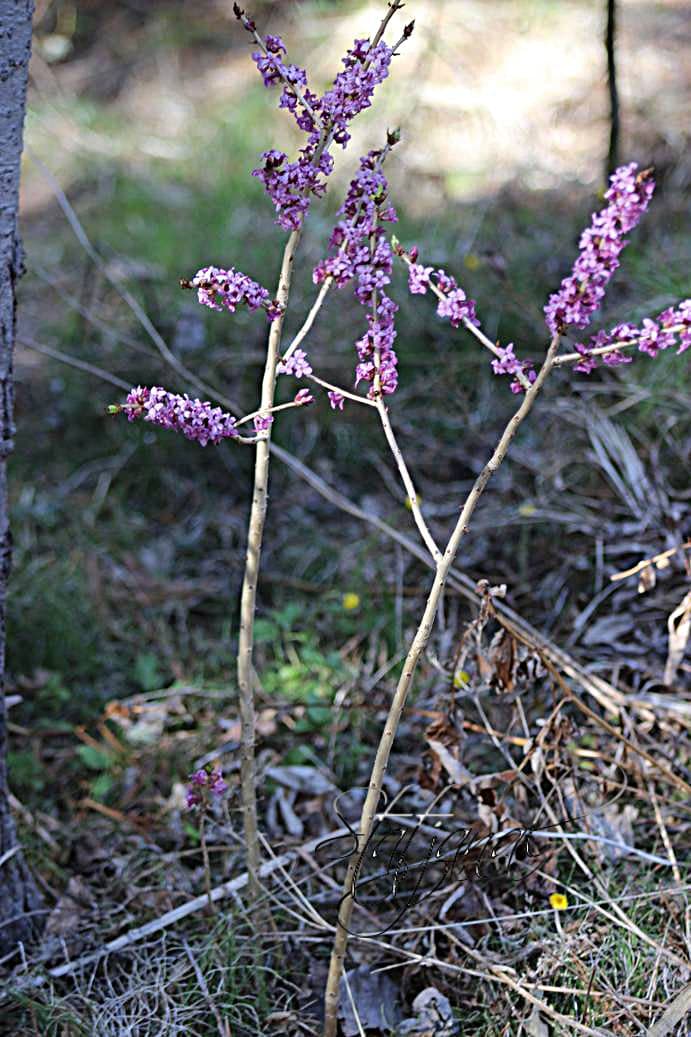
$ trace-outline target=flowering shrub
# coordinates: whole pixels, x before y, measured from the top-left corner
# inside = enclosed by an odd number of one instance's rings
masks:
[[[514,343],[500,344],[489,339],[482,330],[476,306],[450,272],[421,262],[417,247],[404,248],[386,229],[397,220],[383,168],[400,136],[389,132],[385,146],[361,157],[328,242],[327,254],[312,271],[320,293],[292,342],[281,350],[282,327],[290,291],[292,262],[312,200],[324,194],[333,165],[330,147],[349,144],[351,120],[370,105],[376,89],[388,76],[398,49],[413,32],[413,22],[406,26],[392,46],[382,38],[403,0],[391,0],[381,26],[371,39],[356,39],[332,85],[321,96],[308,86],[307,71],[287,62],[286,47],[278,35],[261,36],[254,21],[236,4],[234,13],[257,46],[252,56],[266,87],[280,89],[278,105],[289,112],[307,139],[295,160],[275,149],[266,150],[255,174],[263,183],[276,211],[276,222],[288,234],[276,296],[235,268],[205,267],[182,286],[195,288],[201,305],[233,314],[239,305],[265,310],[270,326],[259,408],[239,419],[208,403],[159,388],[132,388],[125,403],[111,409],[180,433],[204,446],[229,439],[256,447],[255,476],[242,597],[238,657],[238,680],[242,718],[242,792],[250,893],[258,895],[259,843],[255,789],[253,675],[253,630],[257,580],[267,504],[269,441],[276,412],[313,403],[312,391],[302,386],[289,403],[274,404],[277,377],[304,379],[325,390],[332,410],[342,412],[346,399],[375,410],[397,465],[412,516],[435,565],[435,575],[423,615],[404,663],[373,766],[359,827],[358,848],[350,860],[340,908],[326,994],[325,1037],[335,1037],[339,983],[347,941],[358,855],[369,839],[391,747],[418,662],[428,643],[447,576],[481,495],[554,368],[566,365],[587,374],[601,362],[611,367],[630,362],[634,349],[652,357],[676,344],[681,354],[691,343],[691,300],[686,300],[637,326],[623,323],[563,352],[560,347],[570,328],[585,329],[601,306],[629,235],[646,211],[654,191],[653,171],[630,164],[615,170],[604,198],[607,203],[582,234],[575,266],[544,306],[545,321],[550,340],[540,365],[517,355]],[[519,397],[517,408],[460,509],[458,520],[444,548],[438,547],[422,513],[420,499],[394,434],[385,399],[395,394],[399,381],[395,320],[398,306],[389,292],[396,259],[406,266],[410,294],[436,296],[436,315],[469,332],[490,355],[493,373],[510,377],[509,389]],[[302,346],[329,291],[349,286],[367,313],[365,331],[354,344],[357,358],[351,389],[322,380]],[[187,804],[201,808],[226,789],[220,771],[198,771],[190,779]],[[239,426],[251,420],[255,436],[240,436]],[[343,597],[345,609],[359,607],[357,594]]]

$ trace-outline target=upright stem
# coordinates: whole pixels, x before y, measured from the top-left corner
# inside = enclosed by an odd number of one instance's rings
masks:
[[[421,536],[434,561],[438,563],[441,559],[441,553],[435,542],[422,514],[414,485],[402,454],[395,437],[386,406],[381,396],[377,396],[376,403],[379,415],[386,438],[395,460],[405,487],[413,516]]]
[[[605,41],[607,60],[608,88],[610,104],[610,134],[607,161],[607,167],[605,171],[605,183],[618,164],[619,138],[620,121],[619,116],[619,103],[616,70],[616,0],[607,0],[607,15]]]
[[[442,592],[463,536],[468,532],[468,523],[490,478],[500,466],[518,429],[530,410],[552,367],[559,340],[555,335],[536,381],[526,393],[519,408],[509,421],[491,457],[478,476],[463,506],[459,518],[437,567],[434,580],[423,615],[407,655],[380,739],[360,820],[357,849],[350,859],[344,884],[325,995],[325,1018],[324,1037],[337,1037],[339,989],[354,904],[354,887],[364,851],[371,834],[374,818],[379,805],[385,772],[402,713],[418,662],[429,641]]]
[[[8,491],[8,460],[15,444],[13,360],[16,331],[16,283],[22,272],[22,251],[18,228],[18,206],[21,156],[32,26],[33,0],[0,0],[0,166],[0,861],[0,957],[7,955],[36,935],[40,927],[36,923],[42,912],[42,902],[19,845],[9,799],[7,760],[7,719],[4,689],[5,671],[7,585],[10,573],[12,553]]]
[[[253,675],[253,639],[257,584],[268,497],[270,428],[256,446],[253,494],[248,531],[247,550],[241,600],[239,642],[237,668],[241,715],[241,792],[247,860],[248,886],[251,897],[256,899],[260,891],[257,877],[260,861],[260,849],[257,820],[255,748],[255,721]],[[261,412],[269,411],[274,402],[277,364],[284,317],[290,290],[293,262],[301,231],[292,232],[285,246],[276,296],[283,313],[271,324],[261,391]]]

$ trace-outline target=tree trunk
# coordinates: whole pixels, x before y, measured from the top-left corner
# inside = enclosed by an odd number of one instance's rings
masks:
[[[15,284],[21,272],[21,247],[17,225],[20,166],[31,38],[32,0],[0,0],[0,957],[16,949],[19,942],[30,940],[37,931],[41,899],[18,845],[15,827],[8,800],[7,763],[7,730],[4,686],[5,674],[6,596],[12,549],[8,509],[7,478],[7,462],[13,447],[13,355],[16,320]]]
[[[605,186],[607,186],[608,179],[617,167],[619,162],[619,147],[620,125],[619,102],[616,65],[616,0],[607,0],[606,28],[605,33],[605,45],[607,60],[608,89],[610,105],[610,128],[608,152],[605,171]]]

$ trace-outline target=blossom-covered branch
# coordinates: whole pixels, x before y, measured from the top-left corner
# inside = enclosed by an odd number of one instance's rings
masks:
[[[393,244],[394,253],[408,265],[408,286],[411,294],[426,294],[429,289],[438,298],[437,315],[449,319],[452,326],[456,328],[463,326],[480,341],[482,345],[495,355],[495,360],[491,361],[494,374],[508,374],[513,376],[510,386],[512,393],[525,392],[535,380],[536,375],[532,360],[521,360],[515,355],[513,342],[503,347],[491,341],[482,331],[476,315],[476,304],[473,299],[469,299],[463,289],[459,287],[454,277],[441,268],[435,269],[418,262],[419,254],[416,246],[406,251],[394,237]]]
[[[591,226],[582,233],[579,245],[580,253],[569,276],[563,280],[559,290],[550,296],[544,310],[547,325],[552,335],[570,325],[584,329],[602,303],[608,283],[619,265],[619,257],[627,242],[624,236],[636,226],[647,208],[655,188],[651,170],[638,171],[637,163],[632,163],[616,170],[610,179],[610,186],[604,196],[609,205],[592,216]]]
[[[381,37],[391,15],[401,5],[393,3],[373,41],[357,38],[343,60],[344,69],[338,73],[331,88],[321,97],[308,89],[306,71],[283,61],[286,49],[280,36],[268,36],[262,40],[253,22],[236,3],[235,14],[262,49],[252,54],[266,87],[283,84],[278,106],[291,110],[300,129],[307,133],[307,141],[296,160],[289,163],[287,153],[271,148],[262,154],[263,166],[253,172],[263,183],[274,204],[279,225],[290,231],[300,227],[313,197],[324,194],[325,182],[333,168],[333,159],[328,150],[332,141],[345,148],[350,138],[349,125],[358,114],[370,106],[375,89],[389,75],[389,68],[395,49],[388,46]],[[411,35],[413,23],[406,27],[399,43]]]
[[[368,316],[368,332],[355,344],[358,358],[355,374],[355,386],[362,380],[370,384],[369,397],[374,397],[375,363],[375,350],[379,359],[377,374],[382,394],[388,395],[394,392],[398,384],[397,358],[393,345],[396,335],[393,318],[399,306],[382,290],[390,283],[394,255],[380,223],[397,221],[396,209],[385,204],[388,194],[388,183],[381,169],[382,150],[372,150],[360,160],[360,169],[350,184],[341,213],[342,217],[332,232],[329,244],[335,253],[319,262],[313,272],[313,280],[319,285],[331,277],[339,288],[356,279],[355,295],[363,306],[371,306],[376,293],[376,307]]]
[[[677,356],[686,351],[691,345],[691,299],[683,300],[677,307],[670,307],[661,312],[655,319],[645,318],[640,327],[630,323],[619,324],[609,331],[601,331],[592,336],[588,344],[579,343],[575,345],[575,353],[563,354],[554,362],[558,365],[574,363],[574,371],[589,374],[597,367],[600,358],[605,365],[614,366],[631,362],[632,357],[622,351],[636,348],[653,359],[661,352],[677,345]]]
[[[227,310],[233,314],[241,304],[246,304],[251,312],[261,308],[265,309],[269,320],[274,321],[279,317],[282,311],[278,303],[270,298],[270,292],[246,275],[232,267],[228,270],[210,265],[199,270],[191,280],[181,279],[180,287],[196,289],[199,303],[217,311]]]
[[[210,443],[217,444],[228,438],[239,438],[236,418],[210,403],[191,398],[187,395],[174,394],[157,385],[151,388],[139,386],[129,391],[125,404],[111,406],[110,413],[124,412],[129,421],[140,419],[162,427],[180,432],[187,438],[205,446]]]

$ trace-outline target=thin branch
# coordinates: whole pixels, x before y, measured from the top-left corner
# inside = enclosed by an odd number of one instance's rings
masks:
[[[22,346],[62,362],[70,366],[96,376],[118,388],[128,391],[132,386],[104,369],[58,350],[38,343],[32,339],[22,336],[17,340]]]
[[[589,349],[583,354],[575,352],[563,354],[555,359],[555,366],[559,366],[580,361],[588,357],[600,357],[615,352],[621,351],[632,348],[638,345],[642,336],[640,334],[637,338],[616,342],[605,346]],[[683,325],[675,325],[665,329],[672,333],[677,333],[683,329]]]
[[[462,318],[461,324],[486,348],[493,353],[496,357],[501,358],[502,354],[501,348],[487,337],[478,326],[466,318]],[[531,384],[521,369],[515,376],[525,391],[529,390]],[[445,294],[430,280],[429,285],[432,291],[440,301],[446,298]],[[412,266],[412,261],[409,255],[404,251],[399,252],[395,250],[395,254],[399,256],[408,266]]]
[[[360,396],[324,380],[313,374],[305,376],[308,380],[312,381],[322,387],[334,392],[357,403],[372,407],[376,407],[375,403],[366,397]]]
[[[271,427],[257,444],[255,458],[254,483],[248,530],[247,547],[240,608],[240,621],[237,668],[241,716],[241,791],[243,818],[251,896],[254,901],[259,895],[258,874],[260,863],[260,849],[257,820],[253,667],[254,626],[259,568],[268,498]],[[281,309],[280,316],[272,322],[267,345],[266,359],[262,383],[260,407],[262,412],[268,412],[273,405],[277,378],[276,372],[283,322],[290,290],[294,257],[302,233],[298,229],[290,234],[284,250],[276,297]]]
[[[404,459],[395,437],[388,414],[388,410],[380,395],[375,402],[387,441],[395,460],[409,500],[412,513],[419,532],[435,563],[439,563],[442,557],[441,552],[430,532],[421,510],[415,488]]]

